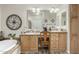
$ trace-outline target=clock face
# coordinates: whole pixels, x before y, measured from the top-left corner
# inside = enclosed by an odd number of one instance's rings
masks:
[[[6,23],[7,27],[12,30],[16,30],[20,28],[22,24],[22,20],[21,19],[18,15],[14,14],[11,15],[7,18]]]

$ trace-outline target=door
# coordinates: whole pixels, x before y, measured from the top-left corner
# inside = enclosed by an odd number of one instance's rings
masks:
[[[70,52],[73,53],[79,53],[79,26],[78,28],[79,24],[79,5],[75,4],[76,5],[70,5]]]

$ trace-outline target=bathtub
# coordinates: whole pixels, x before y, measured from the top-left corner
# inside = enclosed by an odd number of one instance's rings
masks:
[[[17,45],[17,40],[2,40],[4,41],[0,41],[0,54],[15,54],[20,53],[20,47],[18,43]]]

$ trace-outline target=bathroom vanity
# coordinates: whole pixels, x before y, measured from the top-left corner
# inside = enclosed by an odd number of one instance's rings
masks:
[[[21,53],[27,53],[32,52],[30,53],[34,52],[32,53],[36,52],[34,53],[38,52],[38,37],[39,33],[34,34],[36,33],[25,33],[27,34],[23,34],[20,36],[21,40]]]
[[[50,48],[49,52],[51,53],[56,52],[62,52],[66,51],[66,44],[67,36],[66,38],[67,34],[66,32],[50,32],[50,35],[49,40],[50,38],[49,42],[50,44],[49,45],[49,50]],[[23,34],[19,37],[21,37],[21,52],[23,53],[27,53],[32,52],[30,53],[34,52],[32,53],[38,53],[38,38],[40,35],[40,33],[35,33],[37,34],[33,33],[25,33],[27,34]]]
[[[66,52],[66,46],[67,36],[67,32],[51,32],[50,35],[50,53],[59,52]]]

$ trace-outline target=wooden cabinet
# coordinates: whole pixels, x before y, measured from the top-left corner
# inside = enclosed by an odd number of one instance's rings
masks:
[[[21,37],[21,49],[22,53],[27,53],[25,52],[29,51],[30,47],[29,42],[30,44],[29,36],[23,35]]]
[[[21,51],[22,53],[33,52],[38,52],[38,36],[36,35],[21,35]]]
[[[36,36],[32,35],[31,37],[30,35],[30,49],[31,51],[35,51],[38,52],[38,36]]]
[[[49,42],[50,40],[49,44],[50,42],[49,47],[50,53],[55,52],[59,52],[63,51],[61,52],[66,51],[66,40],[67,36],[66,38],[67,34],[66,32],[51,32],[48,34],[50,34],[49,38],[50,38]],[[21,49],[22,53],[33,52],[38,52],[38,35],[21,35]]]
[[[58,50],[58,33],[53,33],[55,32],[51,33],[51,35],[50,39],[51,37],[50,42],[50,49],[53,50]]]
[[[51,54],[53,52],[61,52],[62,50],[62,52],[66,50],[66,34],[67,36],[66,32],[54,32],[50,33],[50,50]]]
[[[70,6],[70,52],[73,53],[79,53],[79,26],[78,28],[79,22],[79,4],[73,4],[71,5]]]
[[[62,32],[60,33],[59,34],[59,51],[66,51],[66,44],[67,36],[66,32]]]

